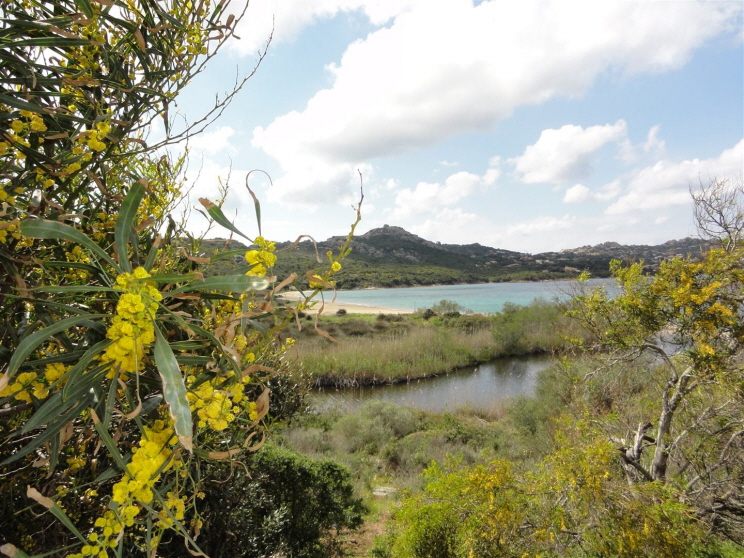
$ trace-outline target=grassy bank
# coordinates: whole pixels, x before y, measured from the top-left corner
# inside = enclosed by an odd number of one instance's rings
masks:
[[[309,320],[302,330],[294,332],[298,339],[297,355],[304,369],[317,385],[345,386],[396,383],[442,374],[457,368],[489,361],[499,357],[562,352],[571,348],[570,339],[582,335],[576,324],[565,316],[560,304],[537,301],[526,307],[507,305],[501,312],[491,315],[463,315],[456,312],[426,318],[423,312],[409,316],[390,315],[366,316],[350,315],[321,318],[318,327],[335,338],[336,343],[315,332]]]

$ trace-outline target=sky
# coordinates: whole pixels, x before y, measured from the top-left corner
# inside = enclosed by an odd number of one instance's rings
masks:
[[[241,76],[251,72],[273,29],[272,39],[257,71],[217,122],[190,142],[191,205],[200,197],[216,198],[219,183],[230,183],[223,211],[249,236],[258,235],[253,201],[245,187],[246,175],[255,168],[248,181],[260,202],[263,236],[283,242],[307,234],[318,240],[348,233],[363,186],[362,218],[357,234],[388,224],[401,227],[428,240],[461,244],[475,243],[533,254],[613,241],[625,244],[653,244],[696,235],[689,190],[716,179],[741,180],[744,173],[744,1],[631,1],[313,0],[252,0],[235,33],[242,39],[231,41],[178,99],[178,119],[193,122]],[[188,224],[195,233],[203,231],[205,221],[194,211]],[[207,237],[226,237],[228,232],[217,227]]]

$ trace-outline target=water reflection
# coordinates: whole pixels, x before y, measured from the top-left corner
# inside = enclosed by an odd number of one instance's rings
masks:
[[[504,400],[520,395],[533,395],[538,373],[549,365],[551,361],[550,357],[522,357],[520,358],[506,358],[434,378],[389,386],[371,386],[343,389],[325,388],[314,393],[311,400],[311,405],[320,411],[335,409],[346,411],[355,410],[368,400],[381,400],[404,406],[410,406],[429,411],[454,411],[460,408],[466,408],[488,412],[497,409]]]

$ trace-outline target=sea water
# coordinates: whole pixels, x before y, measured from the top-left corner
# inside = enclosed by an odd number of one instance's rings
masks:
[[[430,307],[443,300],[453,301],[465,308],[477,313],[491,313],[500,311],[506,303],[521,305],[527,305],[538,299],[549,301],[566,299],[576,292],[579,285],[577,281],[546,281],[538,282],[498,283],[455,285],[444,285],[420,287],[353,290],[338,290],[336,302],[340,304],[357,304],[394,310],[413,311]],[[584,283],[584,287],[603,286],[611,291],[616,287],[614,281],[606,279],[592,279]]]

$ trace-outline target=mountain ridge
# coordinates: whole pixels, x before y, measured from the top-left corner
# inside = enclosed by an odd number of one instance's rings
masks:
[[[444,244],[427,240],[397,226],[385,225],[354,237],[351,246],[352,252],[343,262],[343,270],[334,276],[339,288],[388,287],[420,285],[542,280],[575,278],[585,270],[597,277],[609,277],[609,262],[614,259],[629,261],[644,260],[646,271],[653,272],[662,261],[675,257],[699,257],[714,244],[700,239],[688,238],[668,241],[659,245],[624,245],[611,241],[553,252],[532,254],[485,246],[479,243],[461,244]],[[275,271],[282,278],[290,273],[316,268],[322,269],[315,259],[315,246],[308,240],[295,245],[289,242],[277,242],[277,250],[280,254]],[[249,247],[235,240],[213,239],[204,241],[203,250],[206,254],[229,244],[230,249]],[[338,249],[346,240],[346,236],[335,236],[317,243],[317,252],[321,254]]]

